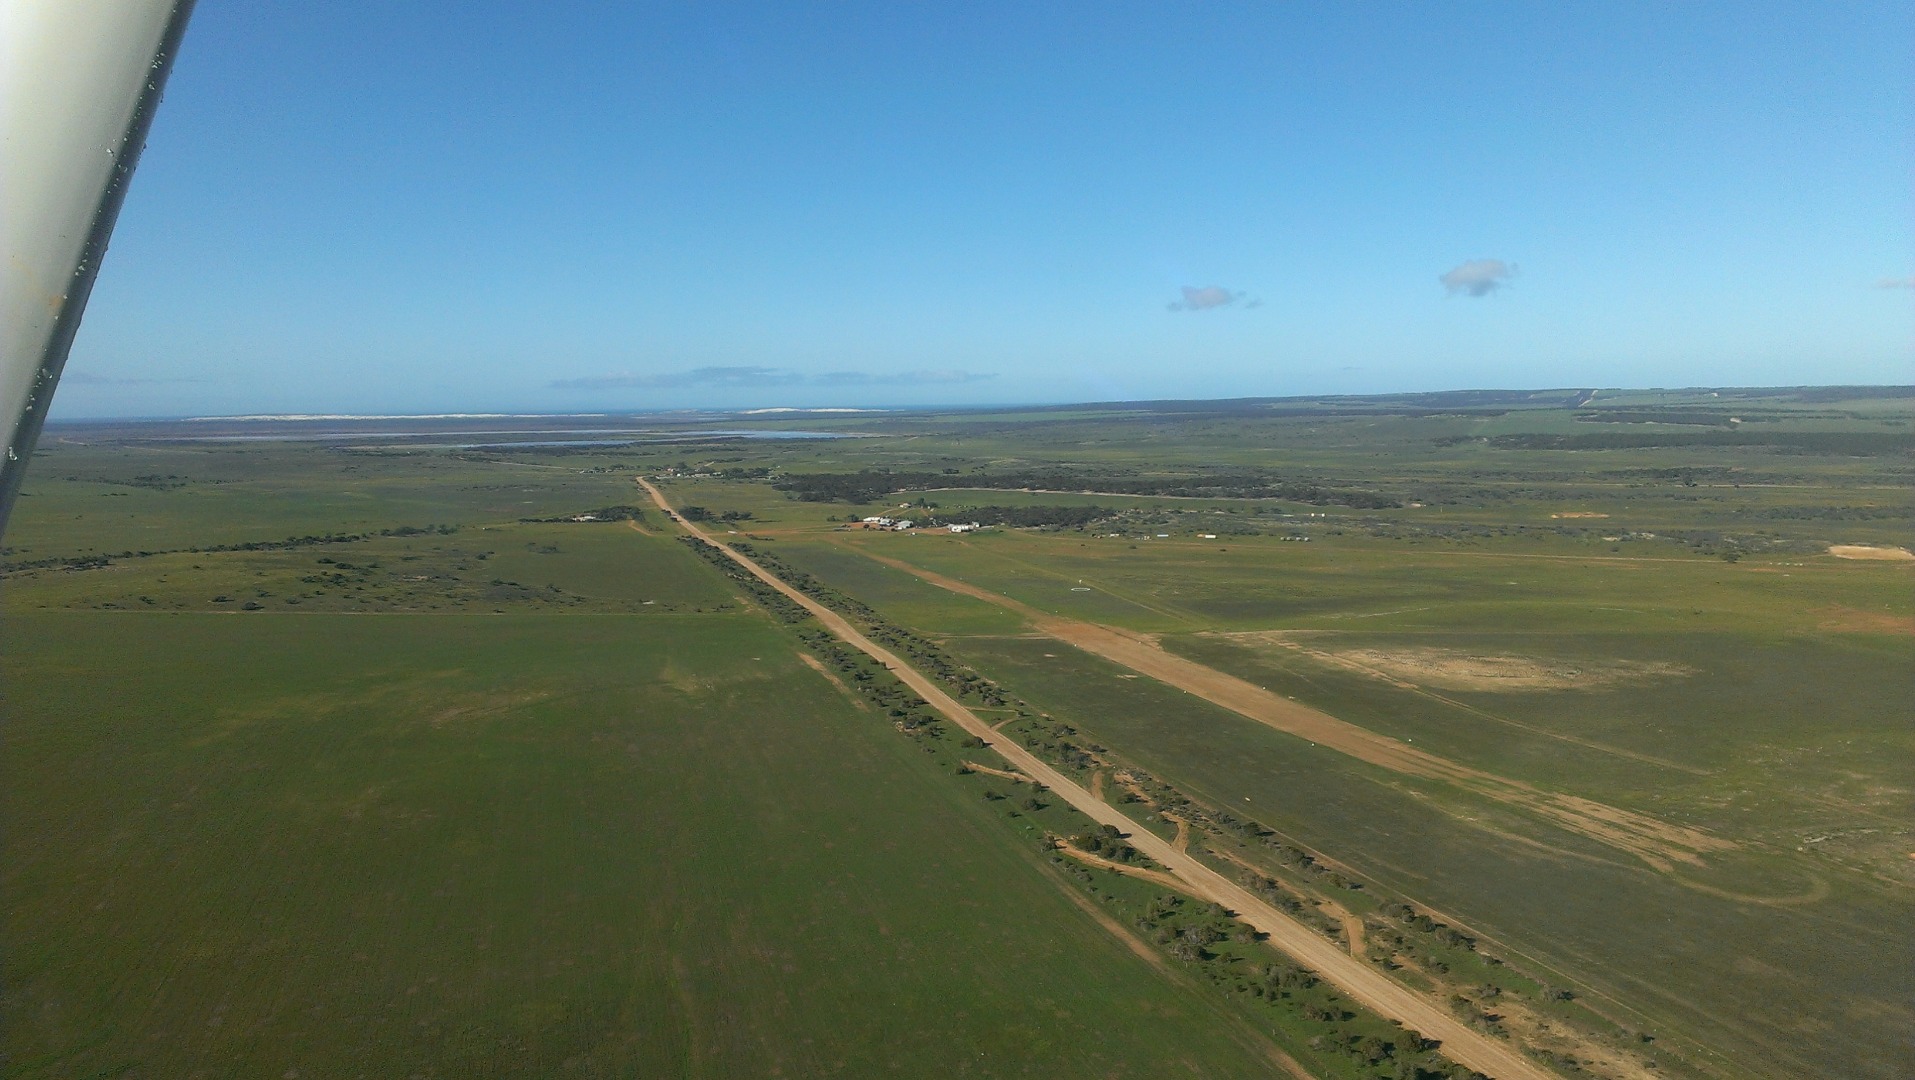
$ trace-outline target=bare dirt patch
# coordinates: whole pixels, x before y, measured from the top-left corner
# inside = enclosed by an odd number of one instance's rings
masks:
[[[1034,783],[1031,778],[1023,774],[1014,771],[1002,770],[982,765],[972,761],[966,761],[962,763],[971,771],[995,776],[1018,783]]]
[[[1115,784],[1122,788],[1132,801],[1153,809],[1157,808],[1157,803],[1142,786],[1134,776],[1128,772],[1119,771],[1114,773],[1112,778]]]
[[[1529,656],[1474,653],[1435,647],[1415,647],[1394,649],[1360,649],[1318,653],[1382,676],[1449,689],[1499,692],[1589,689],[1641,684],[1694,674],[1694,670],[1675,663],[1610,659],[1575,660]]]
[[[1201,897],[1200,893],[1188,883],[1169,873],[1110,860],[1078,848],[1060,838],[1057,850],[1062,854],[1085,864],[1142,880],[1146,880],[1178,892]]]
[[[1902,616],[1867,611],[1841,606],[1835,606],[1819,612],[1824,616],[1818,624],[1818,629],[1829,632],[1842,633],[1871,633],[1905,635],[1915,635],[1915,616]]]
[[[1906,562],[1915,560],[1915,553],[1900,547],[1865,545],[1831,545],[1828,550],[1828,554],[1837,558],[1853,560]]]
[[[1583,511],[1556,512],[1549,515],[1553,519],[1605,519],[1609,517],[1608,513]]]

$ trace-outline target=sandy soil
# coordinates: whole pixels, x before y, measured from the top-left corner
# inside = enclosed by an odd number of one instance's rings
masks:
[[[1155,810],[1158,804],[1130,773],[1120,771],[1113,774],[1113,781],[1127,792],[1141,805]]]
[[[1371,667],[1364,666],[1348,656],[1307,647],[1291,633],[1280,631],[1260,631],[1243,633],[1223,633],[1216,636],[1253,640],[1302,653],[1328,665],[1343,667],[1388,682],[1392,685],[1487,720],[1541,737],[1576,745],[1609,754],[1699,776],[1708,776],[1710,771],[1676,761],[1514,720],[1431,690],[1426,686],[1390,675]]]
[[[1367,947],[1364,924],[1361,918],[1346,911],[1339,915],[1348,943],[1349,951],[1352,957],[1359,959],[1365,958]]]
[[[1840,633],[1878,633],[1904,635],[1915,634],[1915,616],[1900,616],[1876,612],[1870,612],[1839,605],[1825,609],[1817,613],[1826,616],[1818,624],[1818,629]]]
[[[1092,820],[1119,828],[1139,851],[1172,871],[1189,893],[1232,909],[1241,920],[1267,935],[1269,943],[1371,1009],[1441,1043],[1444,1054],[1452,1060],[1500,1080],[1559,1080],[1554,1075],[1513,1048],[1466,1026],[1434,1002],[1354,958],[1193,857],[1151,833],[1022,747],[1005,740],[993,742],[991,727],[928,678],[864,636],[843,617],[790,586],[743,555],[721,544],[728,557],[812,613],[826,630],[880,662],[956,726],[984,740],[1013,767],[1039,781]],[[712,538],[678,515],[655,487],[641,478],[636,480],[672,521],[690,534],[708,541]]]
[[[1018,783],[1028,783],[1032,782],[1030,777],[1018,772],[998,769],[967,760],[963,763],[973,771],[995,776]]]
[[[1080,849],[1060,839],[1058,847],[1058,852],[1083,863],[1142,880],[1146,880],[1181,893],[1202,896],[1192,890],[1190,884],[1179,878],[1164,872],[1117,862]]]
[[[1652,816],[1546,790],[1457,763],[1346,721],[1167,651],[1146,635],[1047,614],[1011,599],[903,562],[866,552],[867,556],[909,572],[935,585],[1015,610],[1046,634],[1268,726],[1391,771],[1448,782],[1537,815],[1558,826],[1633,854],[1655,869],[1669,873],[1677,862],[1701,866],[1704,853],[1733,850],[1738,845],[1705,831],[1664,822]]]
[[[1608,519],[1609,514],[1600,512],[1572,511],[1553,513],[1549,516],[1553,519]]]
[[[1840,559],[1879,561],[1915,561],[1915,552],[1899,547],[1864,545],[1832,545],[1828,550],[1828,554]]]
[[[1446,689],[1496,692],[1586,689],[1639,684],[1694,674],[1694,670],[1675,663],[1616,660],[1567,660],[1515,655],[1480,654],[1435,647],[1414,647],[1393,649],[1308,650],[1315,656],[1390,680],[1403,679],[1414,685],[1435,685]],[[1265,635],[1246,635],[1254,639]]]

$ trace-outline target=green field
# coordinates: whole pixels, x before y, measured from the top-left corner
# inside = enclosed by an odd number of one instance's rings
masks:
[[[1604,394],[1596,402],[1382,399],[876,416],[818,420],[873,439],[497,450],[160,441],[140,427],[56,430],[35,463],[4,550],[6,713],[4,1053],[9,1075],[1268,1075],[1279,1052],[1318,1075],[1394,1077],[1437,1064],[1359,1050],[1373,1019],[1319,1020],[1327,999],[1258,989],[1254,949],[1194,961],[1152,936],[1161,889],[1045,856],[1033,837],[1082,827],[953,768],[975,754],[941,733],[902,735],[879,709],[802,660],[802,638],[683,545],[630,479],[654,475],[675,504],[949,654],[1023,744],[1137,804],[1131,814],[1233,874],[1252,865],[1331,935],[1366,926],[1370,960],[1572,1075],[1897,1077],[1912,1067],[1915,853],[1915,561],[1834,558],[1830,545],[1906,545],[1915,508],[1909,398],[1861,393]],[[879,559],[960,580],[1047,615],[1148,635],[1166,651],[1512,785],[1707,834],[1720,848],[1663,864],[1464,785],[1384,768],[1264,725],[1059,641],[1008,606],[951,592]],[[844,524],[878,512],[962,521],[982,507],[1069,522],[903,535]],[[1468,934],[1433,938],[1401,902]]]
[[[906,741],[878,733],[755,615],[717,615],[663,622],[607,615],[221,617],[208,615],[16,615],[9,622],[7,1025],[10,1076],[357,1075],[1061,1075],[1263,1075],[1258,1040],[1177,975],[1158,973],[1071,904],[1035,855],[998,837],[984,804],[965,798]]]

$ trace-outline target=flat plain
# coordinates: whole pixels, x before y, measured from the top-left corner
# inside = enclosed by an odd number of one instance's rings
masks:
[[[1012,738],[1208,864],[1281,901],[1340,947],[1566,1076],[1901,1076],[1911,1067],[1915,763],[1915,568],[1899,557],[1914,516],[1909,397],[1837,389],[1201,403],[805,418],[775,425],[866,436],[826,440],[705,437],[681,421],[667,442],[474,448],[456,439],[217,442],[134,425],[53,431],[6,540],[6,1062],[16,1075],[329,1075],[638,1074],[1443,1075],[1439,1054],[1283,975],[1278,953],[1179,923],[1147,864],[1101,868],[1088,824],[992,775],[979,748],[873,701],[869,681],[683,543],[632,480],[645,475],[709,531],[902,642]],[[939,525],[901,533],[860,523],[878,514]]]

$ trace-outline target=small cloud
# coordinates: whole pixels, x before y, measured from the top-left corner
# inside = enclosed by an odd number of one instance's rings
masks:
[[[1233,291],[1217,285],[1203,287],[1183,286],[1181,290],[1183,300],[1167,305],[1169,311],[1203,311],[1227,307],[1246,300],[1249,294],[1239,291]],[[1250,300],[1243,305],[1248,309],[1261,306],[1261,300]]]
[[[950,370],[926,370],[891,373],[840,371],[813,375],[777,368],[757,366],[711,366],[676,372],[639,374],[621,373],[556,380],[548,384],[551,389],[596,390],[635,388],[646,389],[678,389],[698,387],[749,388],[799,386],[876,386],[947,385],[977,382],[994,378],[995,374]]]
[[[1878,280],[1876,284],[1876,288],[1887,289],[1915,289],[1915,275],[1906,277],[1885,277]]]
[[[555,389],[605,389],[628,388],[669,389],[705,386],[765,386],[788,385],[801,380],[800,376],[774,368],[753,366],[709,366],[678,372],[645,374],[621,373],[557,380],[549,385]]]
[[[818,385],[838,386],[853,385],[891,386],[902,385],[953,385],[978,382],[995,378],[995,374],[970,372],[959,370],[919,370],[905,372],[882,374],[852,371],[831,372],[808,378],[807,382]]]
[[[1517,266],[1498,259],[1475,259],[1463,263],[1440,275],[1439,280],[1450,295],[1461,293],[1473,297],[1486,296],[1507,284],[1517,273]]]

